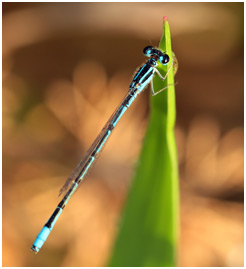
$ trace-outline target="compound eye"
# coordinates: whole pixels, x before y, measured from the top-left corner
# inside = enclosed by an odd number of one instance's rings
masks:
[[[166,65],[169,61],[169,56],[166,54],[162,54],[164,55],[159,56],[159,62],[164,65]]]
[[[152,46],[148,46],[144,48],[143,52],[145,56],[150,57],[152,53],[153,47]]]

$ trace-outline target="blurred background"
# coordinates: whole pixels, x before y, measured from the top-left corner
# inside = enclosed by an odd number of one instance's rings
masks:
[[[101,266],[106,265],[111,253],[121,211],[137,162],[149,115],[149,88],[143,93],[122,118],[93,169],[67,207],[39,254],[35,255],[29,250],[38,233],[59,202],[58,193],[66,179],[85,153],[109,117],[126,93],[135,70],[145,59],[142,50],[147,44],[157,46],[161,37],[163,16],[167,16],[171,29],[173,49],[179,61],[176,91],[177,114],[176,133],[180,173],[181,238],[178,266],[243,266],[244,241],[243,188],[244,171],[243,130],[243,70],[244,64],[243,3],[3,3],[3,122],[3,183],[2,254],[3,266]]]

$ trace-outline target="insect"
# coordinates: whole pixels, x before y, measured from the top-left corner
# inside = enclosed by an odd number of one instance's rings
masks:
[[[158,49],[154,48],[151,45],[144,48],[143,52],[145,56],[150,58],[139,68],[130,84],[129,89],[127,94],[118,107],[109,119],[83,158],[69,177],[60,191],[60,194],[65,193],[64,197],[62,199],[51,216],[43,227],[41,231],[38,235],[31,248],[36,253],[40,250],[50,233],[63,210],[70,199],[83,180],[89,169],[95,161],[97,157],[102,150],[103,146],[106,142],[119,120],[138,95],[144,90],[150,82],[153,87],[152,83],[153,77],[156,72],[162,80],[165,80],[169,72],[173,66],[174,60],[172,62],[164,78],[156,68],[158,66],[158,62],[163,65],[167,65],[170,60],[169,56]],[[155,93],[152,86],[152,95],[156,95],[166,89],[166,87]]]

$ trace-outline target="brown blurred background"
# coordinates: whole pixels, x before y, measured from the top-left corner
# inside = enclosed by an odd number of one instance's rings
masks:
[[[181,229],[179,266],[243,266],[243,196],[243,105],[243,39],[243,3],[46,3],[3,3],[3,224],[2,244],[3,254],[3,266],[104,266],[109,258],[121,210],[138,158],[149,114],[149,88],[144,92],[126,113],[115,130],[97,163],[62,215],[40,253],[36,256],[29,250],[37,234],[58,203],[58,192],[68,176],[82,157],[108,118],[126,93],[134,71],[145,59],[141,51],[145,45],[158,45],[162,31],[162,17],[167,16],[171,28],[173,49],[179,61],[179,68],[176,78],[177,119],[176,130],[180,172],[181,212]]]

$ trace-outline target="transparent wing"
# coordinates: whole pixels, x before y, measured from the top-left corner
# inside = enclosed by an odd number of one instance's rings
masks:
[[[122,106],[123,108],[125,101],[129,100],[129,94],[127,94],[121,103],[114,112],[109,119],[89,149],[83,158],[68,178],[63,186],[60,190],[59,192],[59,196],[67,190],[73,183],[83,169],[94,150],[100,142],[101,140],[108,131],[109,129],[112,130],[112,128],[110,128],[111,123],[118,120],[123,114],[122,111]],[[102,152],[103,147],[98,151],[94,158],[98,157],[99,153]],[[104,145],[102,146],[104,146],[106,141],[105,140]]]

